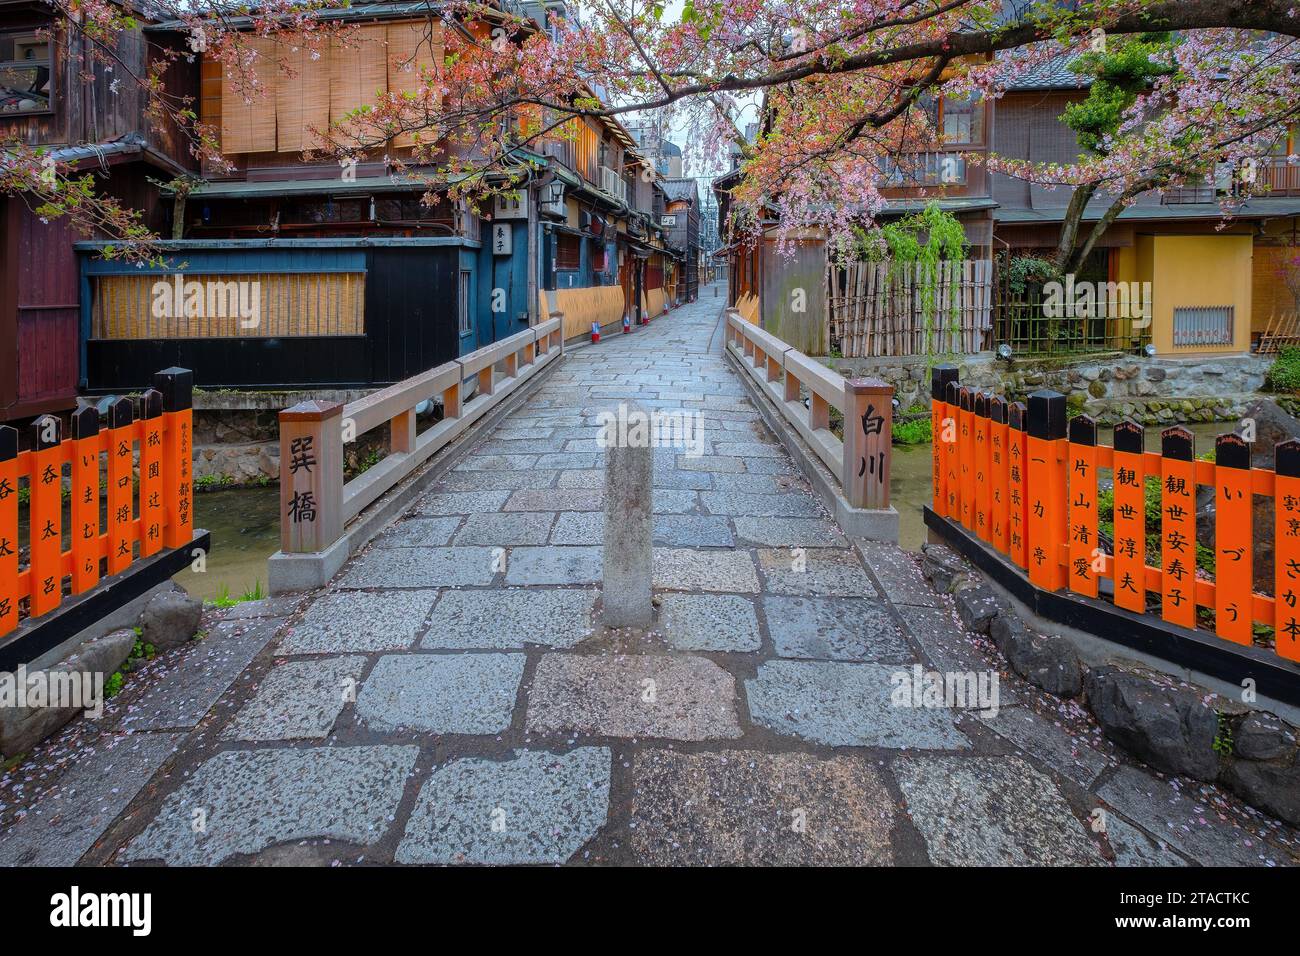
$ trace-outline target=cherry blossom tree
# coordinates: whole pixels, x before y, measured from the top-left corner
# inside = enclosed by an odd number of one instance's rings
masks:
[[[318,134],[326,150],[340,157],[387,156],[386,142],[412,132],[418,142],[406,165],[472,199],[509,184],[519,169],[517,152],[548,136],[569,136],[575,117],[622,117],[659,109],[687,128],[697,157],[739,148],[746,175],[733,196],[736,209],[778,215],[784,231],[824,225],[843,238],[882,208],[881,188],[891,164],[937,138],[919,104],[927,94],[998,96],[1012,78],[1057,55],[1091,49],[1098,36],[1121,38],[1156,31],[1180,31],[1170,70],[1130,103],[1102,154],[1069,166],[1037,168],[994,159],[1001,171],[1067,187],[1095,180],[1120,197],[1185,180],[1192,173],[1167,170],[1170,144],[1181,154],[1231,163],[1258,154],[1293,116],[1297,98],[1290,61],[1300,27],[1299,0],[1093,0],[1072,3],[989,0],[686,0],[679,12],[670,12],[664,0],[586,0],[560,28],[545,31],[508,9],[465,0],[450,0],[426,15],[430,29],[443,25],[445,57],[421,70],[416,91],[384,95]],[[329,16],[348,0],[271,0],[251,11],[208,0],[160,0],[150,11],[182,22],[191,42],[172,59],[203,55],[220,61],[228,81],[253,102],[263,94],[270,71],[290,71],[298,53],[352,40],[347,20]],[[70,215],[79,225],[138,243],[143,233],[133,215],[49,169],[38,150],[0,139],[0,190],[37,197],[50,215]],[[112,60],[112,39],[132,16],[109,0],[51,0],[62,28],[88,39],[95,59]],[[165,56],[145,75],[128,78],[145,88],[153,116],[171,116],[187,129],[193,153],[213,163],[223,162],[216,132],[200,124],[193,104],[164,86]],[[759,136],[741,136],[742,118],[757,108]],[[275,40],[269,56],[252,38]]]

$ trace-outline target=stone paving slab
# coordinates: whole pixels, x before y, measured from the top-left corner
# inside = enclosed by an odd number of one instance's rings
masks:
[[[760,590],[752,556],[747,551],[699,550],[676,548],[655,548],[653,555],[654,587],[673,590],[721,592],[756,593]]]
[[[1088,741],[1075,738],[1062,729],[1027,708],[1018,707],[1005,709],[985,723],[991,730],[1015,744],[1025,753],[1038,758],[1065,776],[1086,788],[1090,787],[1111,762],[1103,753],[1091,746]]]
[[[337,587],[363,589],[431,588],[490,584],[495,577],[499,555],[493,547],[448,547],[432,548],[372,549],[353,560],[337,583]]]
[[[90,753],[84,753],[32,810],[0,834],[0,866],[74,866],[139,793],[185,738],[185,733],[154,732],[101,738]]]
[[[527,490],[512,493],[503,506],[504,511],[528,511],[532,512],[547,511],[591,511],[600,510],[603,506],[603,489],[579,489],[557,488],[559,489]]]
[[[765,580],[765,590],[775,594],[816,596],[879,597],[879,593],[868,577],[855,552],[850,550],[830,549],[781,548],[777,549],[758,549],[757,558]]]
[[[910,633],[938,670],[949,672],[969,672],[986,671],[990,669],[989,661],[974,642],[975,638],[964,630],[952,611],[945,607],[898,606],[898,611]],[[1015,703],[1015,695],[1005,686],[1000,688],[1003,706]]]
[[[604,478],[603,470],[596,469],[592,470],[568,470],[561,472],[556,482],[557,488],[570,489],[598,489],[603,488]]]
[[[591,546],[551,546],[544,547],[520,547],[512,549],[509,554],[505,580],[508,585],[521,586],[554,585],[582,585],[599,584],[602,573],[602,548]]]
[[[1086,826],[1074,815],[1051,779],[1015,757],[933,757],[898,758],[890,766],[907,800],[912,822],[925,839],[931,862],[943,866],[1084,866],[1104,864],[1098,845],[1090,838]]]
[[[757,617],[751,600],[736,595],[668,594],[662,595],[657,629],[675,649],[690,651],[749,652],[760,649],[761,639]]]
[[[1105,836],[1115,854],[1115,865],[1126,867],[1185,867],[1190,865],[1166,844],[1154,840],[1137,828],[1132,826],[1112,812],[1105,816]]]
[[[454,493],[483,493],[493,491],[509,491],[543,489],[554,486],[560,473],[555,470],[531,470],[525,471],[491,472],[452,472],[444,476],[437,485],[437,492],[441,494]]]
[[[446,592],[435,607],[429,629],[420,644],[423,649],[499,649],[522,648],[529,643],[561,648],[571,647],[593,632],[592,612],[598,592],[588,589],[530,589],[455,590]]]
[[[501,512],[473,515],[466,518],[464,525],[456,535],[455,543],[459,546],[471,545],[494,546],[537,545],[547,541],[555,514],[547,512]]]
[[[849,542],[832,522],[818,518],[762,518],[739,516],[734,519],[737,537],[742,545],[818,548],[846,548]]]
[[[729,516],[821,518],[824,512],[819,502],[808,496],[777,495],[722,491],[700,492],[700,498],[708,513]]]
[[[321,739],[328,736],[348,700],[355,695],[355,688],[367,662],[363,656],[351,655],[285,662],[275,665],[261,682],[254,695],[232,719],[220,734],[223,739],[262,741],[302,739]]]
[[[1175,787],[1168,781],[1130,767],[1123,767],[1098,791],[1100,798],[1139,825],[1194,860],[1203,864],[1246,866],[1277,865],[1285,862],[1281,855],[1253,834],[1219,820],[1217,811],[1194,792],[1188,793]]]
[[[435,515],[467,515],[500,510],[512,493],[507,490],[474,490],[469,491],[434,492],[420,499],[415,505],[414,512],[418,514]]]
[[[653,544],[673,547],[734,547],[735,539],[725,517],[677,514],[655,514],[653,526]]]
[[[831,746],[862,746],[915,749],[965,749],[971,744],[955,726],[953,710],[894,705],[891,698],[894,687],[893,676],[904,669],[892,665],[831,662],[770,660],[758,666],[756,678],[744,681],[750,713],[754,722],[781,734]]]
[[[304,654],[387,651],[409,649],[416,641],[437,595],[437,590],[398,590],[381,592],[343,591],[323,594],[312,603],[299,623],[290,628],[280,641],[276,651],[283,654]]]
[[[541,751],[515,751],[508,760],[461,759],[435,769],[422,788],[395,856],[396,862],[412,864],[560,864],[569,860],[605,824],[608,812],[611,754],[606,747],[581,747],[562,755]]]
[[[207,636],[191,647],[185,659],[138,700],[121,722],[127,731],[186,729],[196,726],[275,634],[282,620],[271,618],[251,621],[222,622],[211,629]]]
[[[633,771],[632,846],[640,863],[671,866],[690,865],[886,865],[892,862],[893,801],[866,757],[841,755],[827,759],[800,753],[772,754],[754,751],[688,754],[652,749],[636,755]]]
[[[526,723],[530,732],[579,732],[603,737],[662,738],[686,741],[735,738],[741,735],[735,710],[735,682],[731,675],[708,659],[686,656],[640,655],[636,656],[608,655],[591,656],[548,654],[539,662],[529,696]]]
[[[895,605],[916,605],[936,607],[943,606],[942,598],[931,588],[913,559],[896,545],[862,541],[856,543],[868,568],[888,594]]]
[[[652,496],[652,507],[655,515],[676,514],[682,514],[699,510],[699,493],[692,490],[654,489]]]
[[[121,853],[124,861],[161,860],[172,865],[215,865],[237,854],[251,854],[288,841],[323,838],[365,845],[377,841],[389,827],[419,750],[412,745],[225,751],[210,758],[165,801],[155,820]],[[206,810],[203,832],[194,832],[194,809]]]
[[[914,655],[901,639],[898,630],[884,605],[874,600],[857,598],[823,598],[767,595],[762,600],[764,613],[777,655],[781,657],[852,661],[877,661],[910,663]]]
[[[375,547],[435,547],[449,544],[454,533],[462,520],[458,515],[448,517],[412,517],[397,523],[387,531],[376,537]]]
[[[359,722],[373,731],[409,730],[442,734],[495,734],[509,727],[526,658],[520,653],[475,653],[471,654],[410,654],[381,656],[367,677],[357,698],[356,711]]]
[[[480,471],[502,472],[507,471],[528,471],[539,467],[536,454],[473,454],[458,464],[454,470],[463,472]]]

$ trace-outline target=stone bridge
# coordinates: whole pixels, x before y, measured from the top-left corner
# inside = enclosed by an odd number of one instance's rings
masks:
[[[222,611],[181,660],[145,669],[95,722],[78,721],[7,776],[0,791],[0,862],[55,864],[278,862],[333,864],[741,864],[1286,864],[1298,853],[1294,834],[1215,789],[1155,774],[1110,747],[1082,708],[1045,695],[1010,673],[985,638],[964,631],[949,599],[928,585],[913,554],[845,537],[760,417],[723,355],[719,297],[709,287],[698,301],[629,334],[570,351],[562,365],[321,591]],[[697,411],[705,426],[702,454],[660,447],[654,458],[654,588],[657,622],[648,632],[607,631],[598,624],[603,467],[596,416],[625,398],[652,409]],[[997,711],[927,705],[911,685],[926,671],[1000,673]]]

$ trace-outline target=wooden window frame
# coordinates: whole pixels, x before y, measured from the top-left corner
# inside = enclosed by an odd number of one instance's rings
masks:
[[[30,69],[44,63],[49,71],[48,83],[49,87],[48,106],[42,110],[0,111],[0,119],[10,119],[33,116],[47,116],[55,114],[58,91],[56,64],[57,60],[57,42],[55,34],[51,26],[49,37],[41,38],[39,29],[0,30],[0,35],[10,38],[15,45],[26,40],[39,44],[46,44],[48,48],[48,57],[44,60],[12,60],[0,61],[0,68]]]

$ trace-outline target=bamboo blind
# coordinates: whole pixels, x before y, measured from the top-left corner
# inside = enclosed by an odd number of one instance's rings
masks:
[[[184,315],[184,308],[172,308],[162,317],[154,316],[155,284],[174,282],[168,274],[101,276],[93,278],[91,335],[95,339],[137,340],[236,337],[266,338],[364,335],[365,273],[257,273],[230,275],[185,275],[184,283],[199,282],[206,291],[214,283],[252,283],[251,290],[245,293],[245,303],[258,302],[258,321],[256,327],[242,328],[238,309],[212,308],[212,313],[235,311],[234,315],[205,314],[210,310],[205,297],[202,314]]]
[[[382,96],[387,91],[387,68],[384,55],[387,26],[363,26],[347,45],[337,44],[330,54],[330,99],[329,112],[331,124],[344,121],[350,111],[375,103],[378,94]],[[363,127],[360,132],[370,132]]]
[[[274,39],[254,36],[244,36],[241,41],[257,54],[251,65],[260,86],[264,88],[268,96],[254,90],[238,90],[230,75],[223,77],[221,99],[221,124],[222,148],[224,153],[242,153],[276,151],[276,124],[275,93],[278,68]]]
[[[279,152],[299,152],[320,149],[325,145],[321,137],[313,134],[311,128],[324,132],[329,126],[331,95],[330,48],[318,52],[317,59],[313,59],[311,50],[300,48],[295,52],[285,54],[285,64],[289,72],[283,73],[276,77],[276,147]]]
[[[390,94],[418,94],[421,71],[442,64],[444,54],[442,24],[417,21],[387,26],[387,89]],[[408,147],[415,145],[415,136],[411,133],[403,133],[394,138],[393,147]],[[436,105],[442,101],[439,93],[431,105]]]

